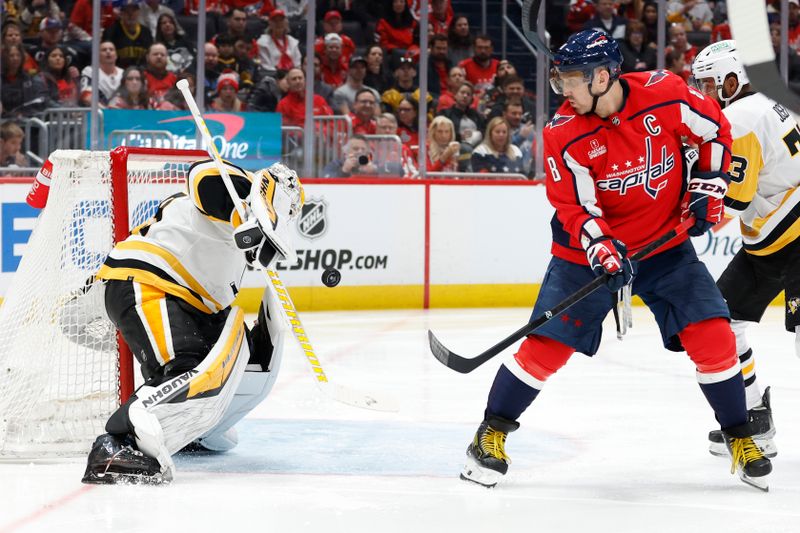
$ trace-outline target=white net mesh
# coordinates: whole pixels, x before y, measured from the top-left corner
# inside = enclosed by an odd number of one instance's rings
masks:
[[[126,165],[128,191],[112,191],[110,152],[56,151],[50,158],[53,164],[52,183],[47,205],[40,215],[11,285],[0,308],[0,458],[42,458],[87,452],[95,436],[103,432],[106,420],[119,404],[119,355],[115,329],[104,314],[102,286],[89,282],[112,247],[115,211],[113,197],[127,195],[129,224],[131,229],[151,216],[162,198],[183,189],[191,157],[159,154],[156,149],[150,154],[128,156]]]

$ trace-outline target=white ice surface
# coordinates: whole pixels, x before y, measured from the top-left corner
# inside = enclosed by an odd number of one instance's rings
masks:
[[[0,464],[0,533],[21,532],[259,531],[264,532],[441,532],[502,531],[615,533],[626,532],[800,532],[800,385],[800,361],[794,355],[793,337],[783,330],[782,308],[770,308],[762,324],[749,328],[760,384],[772,386],[778,450],[768,494],[749,488],[729,473],[729,461],[708,455],[706,437],[715,421],[696,384],[693,366],[685,355],[664,351],[652,318],[644,308],[634,308],[634,327],[622,343],[608,329],[599,354],[592,359],[577,354],[552,380],[521,420],[522,428],[508,438],[507,450],[513,459],[509,474],[497,488],[489,490],[458,480],[465,448],[481,419],[486,397],[500,358],[465,376],[442,367],[427,350],[426,329],[433,329],[445,345],[465,356],[478,354],[527,321],[528,309],[493,309],[327,313],[303,313],[306,328],[332,382],[396,396],[401,407],[398,413],[370,412],[331,402],[318,394],[304,359],[292,341],[273,394],[240,426],[240,446],[231,453],[210,457],[178,457],[176,481],[167,487],[82,486],[83,458],[54,464]]]

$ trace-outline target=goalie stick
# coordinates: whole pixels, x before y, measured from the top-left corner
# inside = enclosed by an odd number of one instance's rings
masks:
[[[781,76],[775,60],[775,55],[771,42],[766,11],[763,5],[759,7],[754,6],[752,0],[728,0],[727,5],[729,19],[732,33],[737,45],[737,50],[744,64],[750,82],[754,89],[790,109],[795,113],[800,113],[800,98],[788,89]]]
[[[542,40],[538,33],[538,17],[542,0],[524,0],[522,8],[522,13],[521,20],[523,33],[528,41],[538,50],[546,55],[548,59],[552,59],[553,55],[551,51],[548,47]]]
[[[429,341],[431,351],[436,359],[449,368],[461,373],[469,373],[485,363],[519,340],[528,335],[573,305],[604,285],[609,277],[606,273],[596,278],[552,308],[548,310],[487,350],[473,358],[466,358],[450,350],[440,342],[430,329],[428,333]],[[642,260],[673,239],[685,233],[694,224],[694,217],[684,221],[632,255],[630,260],[637,261]]]
[[[283,315],[287,325],[292,331],[311,367],[317,386],[323,394],[342,403],[371,410],[386,411],[397,411],[396,403],[389,399],[379,399],[372,395],[363,393],[330,383],[300,321],[292,300],[275,271],[265,270],[269,281],[267,288],[282,305]],[[246,221],[245,213],[229,175],[206,124],[190,91],[187,80],[179,80],[176,85],[183,95],[198,129],[201,133],[209,155],[215,164],[241,221]]]

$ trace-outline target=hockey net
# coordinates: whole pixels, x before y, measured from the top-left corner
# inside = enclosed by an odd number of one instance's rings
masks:
[[[152,216],[160,200],[185,188],[186,173],[191,162],[203,156],[203,152],[131,148],[119,148],[111,152],[60,150],[50,156],[53,166],[51,186],[46,207],[42,210],[0,309],[0,458],[47,458],[87,453],[95,437],[104,432],[104,424],[112,412],[132,393],[134,383],[132,356],[102,311],[102,293],[91,280],[116,241],[124,239],[132,229]]]

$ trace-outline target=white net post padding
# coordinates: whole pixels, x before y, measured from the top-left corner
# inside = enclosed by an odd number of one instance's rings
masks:
[[[133,228],[151,217],[161,199],[183,189],[191,156],[162,155],[157,149],[148,154],[130,155],[123,159],[128,185],[125,191],[114,191],[111,178],[111,160],[109,152],[59,150],[49,157],[53,164],[52,183],[47,205],[40,214],[13,280],[0,308],[0,458],[45,458],[86,453],[95,437],[104,432],[105,421],[120,403],[120,362],[116,330],[105,315],[102,286],[92,282],[92,278],[114,245],[115,196],[126,195],[129,227]]]

